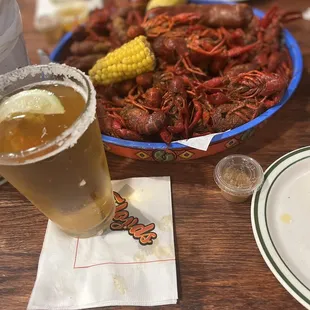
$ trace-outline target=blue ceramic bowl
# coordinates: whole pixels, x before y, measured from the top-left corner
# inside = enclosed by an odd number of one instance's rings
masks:
[[[284,106],[296,89],[301,79],[303,67],[303,61],[301,52],[298,44],[292,35],[288,30],[284,30],[284,35],[285,43],[289,50],[293,63],[293,77],[283,97],[279,103],[248,123],[216,136],[213,138],[207,151],[201,151],[187,147],[178,143],[172,143],[168,145],[164,143],[153,143],[132,141],[120,139],[105,135],[102,135],[102,139],[107,151],[123,156],[136,159],[162,161],[187,160],[206,156],[214,154],[235,146],[241,143],[252,135],[256,128],[260,127],[273,115]],[[51,61],[56,62],[60,61],[60,57],[63,50],[69,46],[72,34],[68,32],[62,39],[50,55]],[[264,14],[261,10],[254,9],[254,14],[261,18]],[[193,3],[206,4],[212,1],[190,1]],[[225,1],[219,1],[215,3],[225,3]]]

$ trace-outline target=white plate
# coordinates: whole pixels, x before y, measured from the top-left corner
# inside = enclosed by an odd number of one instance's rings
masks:
[[[292,296],[308,309],[310,309],[310,147],[306,147],[292,152],[282,157],[270,166],[265,173],[265,179],[261,189],[253,195],[251,211],[251,218],[254,235],[259,249],[265,261],[275,276],[279,281]]]

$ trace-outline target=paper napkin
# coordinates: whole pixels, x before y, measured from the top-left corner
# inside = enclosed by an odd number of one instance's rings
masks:
[[[214,137],[218,135],[223,134],[223,132],[219,132],[221,133],[215,133],[204,136],[196,137],[188,139],[179,140],[172,143],[179,143],[192,148],[204,151],[207,151],[211,142]]]
[[[106,234],[86,239],[79,239],[71,237],[59,230],[56,225],[49,221],[39,262],[37,277],[29,303],[28,310],[38,309],[43,310],[62,310],[91,308],[95,307],[129,305],[140,306],[152,306],[176,303],[178,297],[172,211],[170,177],[158,177],[156,178],[135,178],[118,181],[113,181],[113,186],[117,209],[111,228]],[[124,207],[124,200],[128,201],[128,206],[124,210],[128,211],[128,217],[132,216],[137,219],[139,225],[145,228],[145,233],[135,238],[124,227],[125,219],[116,221],[118,217],[118,211]]]

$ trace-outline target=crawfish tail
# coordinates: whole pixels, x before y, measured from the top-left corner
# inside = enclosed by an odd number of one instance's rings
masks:
[[[229,129],[237,127],[245,123],[245,122],[240,116],[235,113],[233,113],[229,114],[230,111],[234,109],[239,105],[237,104],[226,104],[218,106],[215,110],[214,109],[211,119],[212,117],[213,128],[216,132],[220,132],[225,131]]]
[[[164,112],[160,110],[154,112],[150,114],[146,111],[142,110],[138,108],[124,108],[120,114],[123,118],[127,127],[131,130],[135,131],[143,135],[151,135],[159,132],[163,128],[166,121],[166,116]]]

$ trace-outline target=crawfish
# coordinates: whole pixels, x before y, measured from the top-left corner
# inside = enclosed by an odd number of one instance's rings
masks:
[[[268,63],[264,69],[264,71],[271,73],[271,72],[275,72],[281,75],[283,74],[284,75],[290,77],[292,76],[292,64],[291,59],[289,55],[289,53],[286,47],[285,47],[278,51],[274,51],[270,54],[268,59]]]
[[[227,51],[224,46],[225,40],[220,34],[212,39],[205,37],[200,38],[200,34],[193,34],[186,39],[184,36],[175,35],[171,34],[161,36],[155,39],[152,45],[154,51],[157,56],[169,63],[174,63],[176,68],[179,68],[180,64],[182,63],[185,69],[189,72],[202,76],[206,76],[205,72],[202,69],[208,66],[210,62],[210,57],[215,57],[214,61],[211,64],[213,72],[226,65],[226,59],[244,54],[254,49],[258,43],[256,42],[250,45],[238,47],[234,47]],[[194,66],[199,64],[199,67]],[[209,29],[205,30],[209,32]],[[216,32],[212,29],[213,32]]]
[[[125,125],[123,121],[119,115],[114,113],[107,112],[106,108],[99,102],[97,105],[97,115],[101,132],[105,133],[105,134],[124,139],[129,140],[142,141],[143,139],[141,135],[140,135],[136,132],[125,128]]]
[[[110,11],[105,8],[101,9],[96,9],[91,12],[87,21],[84,26],[90,37],[94,40],[100,40],[100,37],[103,36],[108,35],[109,32],[107,27],[108,23],[110,20]]]
[[[86,28],[85,25],[78,25],[72,32],[72,40],[75,41],[83,41],[88,37],[88,33]]]
[[[283,91],[287,87],[288,83],[288,77],[284,75],[280,75],[275,73],[270,73],[253,70],[249,72],[240,74],[234,77],[232,77],[228,86],[229,96],[233,98],[251,98],[259,96],[266,97],[276,94]]]
[[[145,11],[147,4],[148,0],[132,0],[120,1],[118,0],[117,9],[113,15],[113,17],[115,16],[119,16],[125,18],[126,18],[126,24],[129,25],[140,25],[143,21],[143,15]]]
[[[163,102],[162,109],[164,112],[172,114],[174,117],[172,124],[168,125],[167,130],[172,134],[177,134],[184,133],[186,139],[188,138],[189,114],[187,99],[187,95],[186,86],[183,79],[177,76],[170,81],[168,91],[163,97],[164,101]]]
[[[267,48],[271,51],[272,46],[277,51],[280,47],[281,37],[283,29],[282,24],[290,22],[298,19],[302,19],[302,13],[299,11],[286,11],[279,9],[279,7],[275,5],[270,9],[264,17],[260,20],[259,24],[258,39],[261,43],[262,48]]]
[[[201,99],[197,102],[196,100],[196,104],[199,104],[198,109],[198,111],[202,110],[201,117],[195,125],[194,118],[191,124],[193,129],[192,131],[193,135],[193,137],[201,136],[205,135],[209,133],[213,133],[214,131],[211,126],[210,121],[211,121],[211,117],[209,109],[207,105],[203,103]]]
[[[281,24],[282,24],[302,18],[302,12],[300,11],[288,11],[282,10],[276,5],[274,5],[261,20],[259,24],[262,29],[266,29],[270,30],[273,29],[277,30],[272,34],[279,34],[278,30],[281,28]]]
[[[190,50],[188,49],[186,41],[184,37],[178,37],[162,36],[155,39],[152,45],[154,51],[156,55],[170,63],[174,63],[176,68],[182,63],[187,71],[199,75],[203,76],[207,75],[202,71],[202,69],[194,66],[191,60]]]
[[[211,116],[213,127],[213,129],[217,132],[221,132],[234,128],[243,124],[246,122],[243,117],[239,115],[236,113],[228,113],[233,109],[238,107],[238,104],[225,104],[217,107],[213,112]]]
[[[143,35],[145,35],[145,32],[143,27],[135,25],[132,25],[128,28],[127,33],[127,37],[131,40],[138,36]]]
[[[151,87],[153,88],[149,88],[142,96],[143,97],[145,101],[144,104],[146,107],[155,108],[160,108],[162,101],[163,95],[161,90],[159,89],[161,88]]]
[[[169,7],[161,7],[151,10],[147,13],[145,17],[144,24],[146,24],[149,19],[157,18],[163,14],[173,17],[179,14],[185,13],[189,14],[192,13],[197,14],[197,13],[201,14],[200,23],[208,27],[243,28],[249,25],[253,17],[253,12],[250,6],[246,4],[229,5],[225,4],[207,5],[200,5],[188,4],[186,5],[181,5]]]
[[[249,52],[259,45],[258,41],[251,44],[243,46],[234,46],[229,49],[225,46],[227,40],[223,37],[219,37],[215,44],[210,44],[210,39],[205,39],[203,36],[202,38],[198,35],[193,35],[187,39],[187,47],[192,50],[197,52],[200,54],[211,57],[211,56],[215,56],[219,58],[228,58],[237,57],[244,54]]]
[[[224,72],[225,76],[229,76],[230,77],[235,76],[239,74],[248,72],[254,70],[255,70],[258,68],[258,64],[250,62],[248,63],[239,64],[227,69],[225,68]]]
[[[164,92],[167,92],[169,85],[170,81],[174,78],[174,73],[165,71],[164,72],[160,71],[158,71],[153,74],[153,87],[156,87],[160,89]]]
[[[196,12],[194,13],[181,13],[177,15],[171,17],[166,14],[165,13],[154,18],[144,22],[142,26],[145,30],[146,33],[149,38],[155,38],[161,35],[162,34],[170,32],[175,26],[178,26],[184,24],[189,24],[189,25],[195,22],[198,22],[201,18],[202,17],[200,13]]]
[[[254,63],[245,63],[247,64],[242,64],[234,66],[230,68],[226,71],[226,68],[224,71],[225,76],[220,76],[212,78],[204,82],[199,84],[198,89],[199,90],[203,90],[207,92],[214,93],[220,92],[223,88],[229,84],[231,78],[241,73],[245,73],[252,70],[256,69],[258,65]],[[213,99],[216,100],[215,96]],[[220,104],[222,103],[218,103],[216,104]]]
[[[195,99],[193,99],[193,103],[195,111],[194,117],[193,118],[188,128],[190,132],[191,131],[192,131],[197,124],[201,119],[203,115],[203,110],[202,105],[199,100]]]
[[[99,119],[100,129],[105,133],[109,135],[117,137],[122,139],[129,140],[139,141],[143,141],[143,137],[136,132],[122,127],[122,123],[118,120],[114,118],[106,116],[106,117]]]
[[[127,128],[141,135],[152,135],[157,133],[164,127],[166,120],[166,116],[164,112],[160,110],[156,111],[151,114],[149,112],[135,107],[127,106],[120,112],[120,116],[123,118],[125,125],[126,123]]]
[[[153,81],[153,72],[149,72],[141,74],[136,77],[136,81],[137,85],[138,85],[144,88],[144,89],[148,89],[148,88],[152,87]]]

